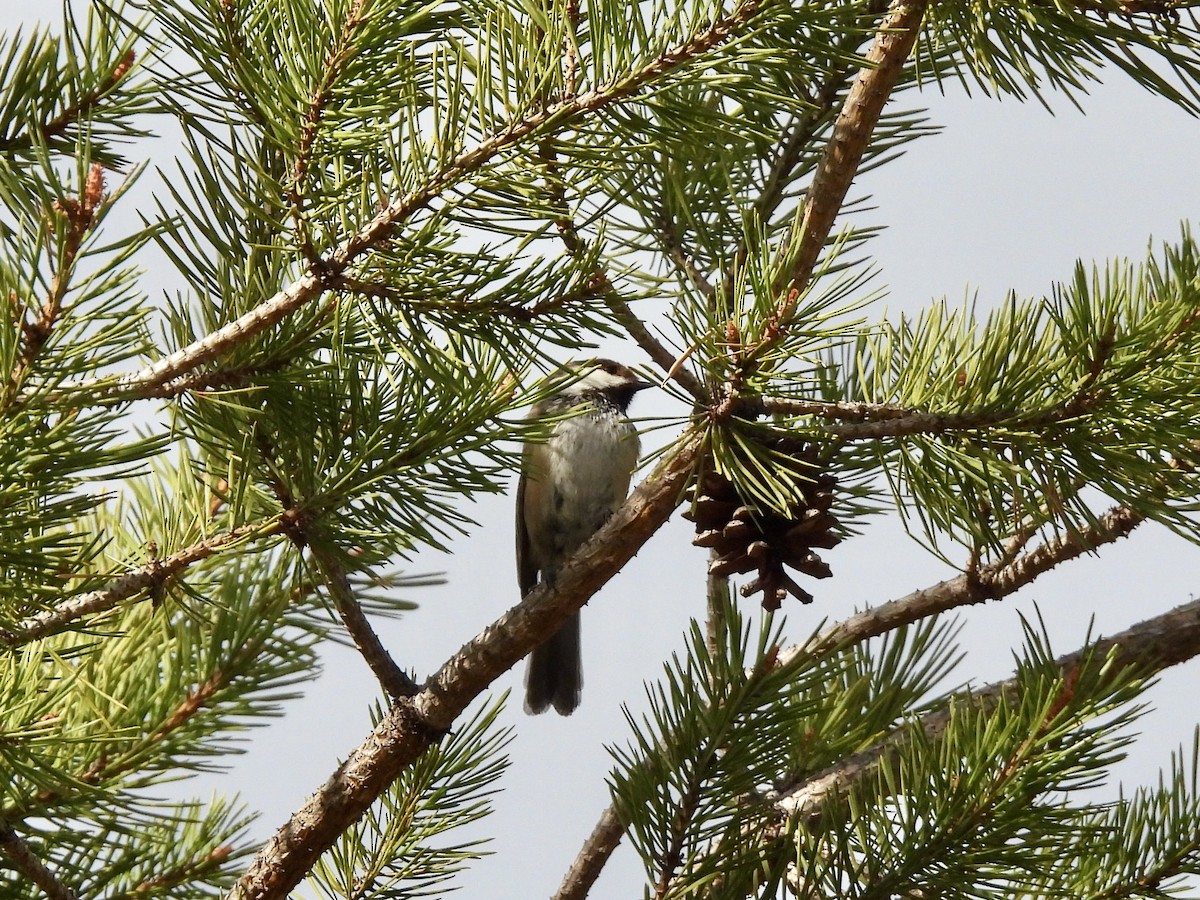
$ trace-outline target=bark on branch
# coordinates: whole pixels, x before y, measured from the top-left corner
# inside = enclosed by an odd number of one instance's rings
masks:
[[[115,579],[104,587],[75,597],[47,610],[24,619],[7,629],[0,629],[0,646],[15,647],[61,632],[80,619],[111,610],[121,602],[143,591],[160,591],[172,579],[180,575],[193,564],[246,540],[278,534],[281,529],[280,519],[275,518],[228,531],[200,541],[165,558],[153,560]]]
[[[54,872],[37,856],[26,842],[11,828],[5,825],[0,825],[0,852],[14,869],[43,891],[49,900],[75,900],[76,894],[58,879]]]
[[[935,739],[944,732],[950,720],[952,704],[968,703],[984,708],[992,708],[1004,702],[1019,702],[1017,679],[1008,679],[956,697],[945,707],[923,717],[912,725],[904,727],[876,745],[800,782],[775,801],[781,812],[805,825],[816,826],[820,821],[825,806],[844,797],[855,784],[874,775],[880,768],[895,760],[917,729],[927,738]],[[1056,663],[1064,677],[1089,658],[1104,659],[1112,652],[1111,665],[1104,670],[1110,679],[1131,666],[1146,675],[1151,675],[1200,655],[1200,601],[1193,601],[1161,615],[1141,622],[1127,630],[1057,659]]]
[[[389,698],[412,697],[420,689],[395,661],[370,623],[361,605],[356,598],[344,567],[324,548],[313,545],[310,549],[313,559],[321,573],[339,615],[360,654],[369,666]]]

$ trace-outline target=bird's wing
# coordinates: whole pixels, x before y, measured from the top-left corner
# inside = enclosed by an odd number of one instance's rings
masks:
[[[515,526],[517,575],[521,596],[525,595],[537,584],[538,570],[534,560],[529,536],[528,513],[540,507],[540,494],[542,487],[537,481],[531,481],[530,472],[534,454],[532,445],[527,445],[522,460],[522,470],[517,489]]]

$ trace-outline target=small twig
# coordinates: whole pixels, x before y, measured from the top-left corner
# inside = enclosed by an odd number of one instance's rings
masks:
[[[78,97],[75,102],[67,106],[55,117],[37,128],[41,142],[45,143],[65,132],[70,126],[91,113],[103,98],[111,92],[125,77],[132,68],[136,58],[134,51],[130,48],[115,64],[109,75],[96,87]],[[34,146],[34,140],[27,133],[5,141],[0,141],[0,150],[9,152]]]
[[[564,98],[574,97],[577,93],[579,76],[578,69],[578,35],[580,24],[580,13],[579,0],[566,0],[566,17],[569,28],[564,40],[563,55],[563,82]]]
[[[748,411],[755,416],[764,413],[796,416],[809,415],[836,421],[863,422],[883,421],[923,414],[919,410],[891,405],[860,402],[854,403],[761,396],[744,400]]]
[[[805,150],[829,120],[837,104],[838,95],[850,81],[856,70],[853,66],[845,66],[827,75],[812,101],[813,106],[800,115],[787,134],[783,136],[763,183],[762,188],[752,207],[754,215],[750,221],[765,224],[784,199],[786,187]],[[732,260],[721,289],[728,295],[750,256],[757,248],[751,236],[754,232],[747,232],[742,238],[732,256]],[[883,4],[876,0],[872,4],[871,14],[878,15],[883,11]],[[854,34],[844,43],[857,45],[860,36]],[[851,50],[853,46],[842,46],[842,51]]]
[[[668,379],[674,380],[695,400],[701,403],[708,394],[704,386],[689,369],[683,367],[681,358],[677,358],[658,338],[654,336],[621,295],[604,269],[598,263],[592,272],[591,282],[619,323],[642,349],[667,375]],[[540,148],[541,156],[547,171],[547,192],[551,200],[563,213],[555,221],[556,229],[568,253],[577,260],[586,257],[588,248],[573,219],[568,213],[564,186],[558,175],[552,145],[547,140]]]
[[[60,881],[57,877],[33,852],[27,843],[9,826],[0,826],[0,853],[7,857],[14,869],[44,892],[48,900],[75,900],[76,894]]]
[[[287,485],[278,475],[279,465],[276,451],[269,437],[256,427],[255,441],[267,469],[267,482],[283,510],[281,529],[298,552],[308,548],[328,590],[338,614],[360,653],[379,681],[384,690],[393,700],[414,695],[418,687],[397,665],[374,630],[354,595],[344,568],[329,551],[319,544],[311,542],[308,530],[311,523]]]
[[[683,365],[680,358],[664,345],[658,339],[634,313],[628,302],[614,291],[606,296],[606,302],[620,325],[664,372],[698,402],[703,404],[708,396],[708,390],[692,371]]]
[[[530,306],[493,300],[481,301],[454,299],[446,297],[417,297],[409,290],[402,290],[383,283],[367,282],[340,275],[336,280],[336,287],[352,293],[387,300],[417,311],[447,315],[471,315],[507,318],[523,322],[531,322],[541,317],[555,313],[573,304],[590,300],[603,295],[605,286],[594,283],[595,279],[585,284],[575,287],[567,293],[538,302]]]
[[[687,835],[687,828],[699,807],[701,785],[694,775],[687,790],[679,800],[675,817],[671,825],[670,845],[664,848],[660,859],[661,865],[658,879],[654,888],[654,897],[660,900],[669,893],[673,882],[683,861],[683,851]]]
[[[281,371],[290,364],[290,360],[279,358],[260,365],[255,365],[226,369],[218,369],[194,372],[160,386],[154,390],[145,392],[140,399],[169,399],[193,392],[198,393],[243,389],[257,387],[259,376],[272,374]],[[112,402],[124,402],[121,398],[114,397]]]
[[[282,528],[280,516],[237,528],[201,541],[162,559],[155,559],[115,579],[103,588],[78,596],[16,623],[10,628],[0,630],[0,644],[12,648],[58,633],[82,618],[110,610],[126,599],[144,591],[152,594],[194,564],[243,541],[278,534]]]
[[[982,567],[974,573],[967,573],[853,615],[802,644],[789,647],[779,653],[780,665],[791,664],[798,656],[819,657],[838,647],[855,644],[952,609],[1010,595],[1055,567],[1129,535],[1145,518],[1126,507],[1118,506],[1111,509],[1086,528],[1052,539],[1013,560],[996,565]]]
[[[791,416],[810,416],[825,420],[824,431],[845,441],[976,430],[996,426],[1005,426],[1015,429],[1031,429],[1051,427],[1080,417],[1091,411],[1094,400],[1083,400],[1077,392],[1072,398],[1054,407],[1038,411],[998,410],[956,412],[931,412],[885,404],[857,403],[844,403],[771,397],[745,397],[740,400],[741,410],[750,415],[775,414]]]
[[[219,869],[220,865],[234,853],[234,848],[230,845],[226,844],[214,848],[193,859],[183,863],[165,872],[141,882],[130,891],[108,895],[107,900],[136,900],[151,894],[162,894],[169,889],[193,880]]]
[[[20,305],[15,312],[22,331],[23,344],[14,370],[10,376],[9,397],[15,396],[39,355],[49,341],[63,305],[74,269],[85,239],[92,230],[104,198],[104,170],[102,164],[94,163],[89,169],[85,184],[78,197],[63,197],[54,202],[52,212],[66,219],[66,229],[52,275],[49,291],[32,321],[25,321],[26,308]],[[56,231],[53,224],[48,222],[46,226],[51,235]]]
[[[345,571],[338,561],[322,547],[311,545],[310,552],[320,571],[342,621],[360,653],[389,697],[395,699],[414,696],[419,690],[419,686],[398,666],[371,625],[359,603],[355,598]]]
[[[310,224],[304,213],[304,189],[311,161],[311,156],[324,112],[334,88],[346,65],[353,57],[353,34],[363,22],[362,11],[364,0],[355,0],[347,14],[340,33],[329,50],[323,65],[320,83],[312,93],[303,119],[290,182],[287,187],[291,215],[300,251],[311,268],[321,272],[326,264],[313,244]]]
[[[115,65],[112,71],[101,83],[98,87],[80,97],[76,102],[68,106],[56,117],[41,128],[44,140],[57,135],[64,131],[69,125],[87,115],[99,102],[120,83],[132,68],[136,58],[134,50],[130,48]]]
[[[712,574],[713,565],[722,555],[714,549],[709,552],[710,562],[706,583],[707,616],[706,621],[706,641],[710,653],[716,656],[722,644],[722,636],[727,629],[728,611],[731,601],[730,579],[728,575],[721,576]]]
[[[717,289],[696,265],[692,255],[686,251],[672,217],[665,211],[658,217],[659,235],[667,256],[679,271],[710,303],[717,297]]]

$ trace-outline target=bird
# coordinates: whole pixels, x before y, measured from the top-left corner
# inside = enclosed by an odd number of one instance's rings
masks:
[[[557,392],[534,404],[528,417],[531,421],[562,416],[552,425],[545,439],[526,442],[516,500],[516,565],[522,598],[541,583],[552,583],[562,565],[589,538],[600,529],[624,501],[641,451],[636,429],[625,413],[635,394],[653,385],[640,379],[630,368],[606,358],[566,364],[560,374],[564,384]],[[539,715],[552,705],[558,714],[568,716],[579,706],[582,681],[580,642],[580,615],[578,610],[550,637],[530,653],[525,680],[525,711]]]

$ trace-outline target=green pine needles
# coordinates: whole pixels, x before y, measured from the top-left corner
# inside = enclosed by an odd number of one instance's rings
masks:
[[[1190,113],[1200,113],[1198,0],[433,0],[66,0],[60,19],[0,34],[0,895],[6,898],[414,897],[445,894],[487,853],[492,806],[525,804],[502,780],[517,729],[492,686],[611,579],[683,505],[709,558],[664,556],[694,625],[643,706],[627,705],[629,739],[613,736],[612,803],[574,861],[537,858],[527,884],[561,863],[560,900],[630,890],[593,886],[623,838],[643,861],[646,897],[1159,897],[1183,892],[1200,867],[1196,748],[1175,758],[1158,785],[1105,799],[1096,789],[1127,746],[1156,674],[1200,655],[1200,606],[1188,602],[1061,657],[1030,627],[1011,679],[963,688],[972,661],[942,613],[1011,596],[1047,573],[1155,522],[1194,544],[1200,536],[1200,249],[1190,226],[1140,260],[1080,264],[1045,295],[885,316],[860,175],[889,163],[933,131],[918,92],[955,83],[990,96],[1077,100],[1102,78],[1123,77]],[[458,603],[435,624],[408,614],[438,578],[402,568],[477,531],[475,501],[509,490],[526,442],[547,433],[523,414],[558,386],[547,374],[617,343],[674,406],[641,429],[661,438],[630,499],[551,581],[519,600],[505,576],[480,608]],[[229,788],[210,800],[186,798],[188,776],[223,772],[251,729],[287,712],[335,642],[355,648],[379,690],[343,701],[374,713],[357,742],[327,752],[314,721],[311,753],[329,753],[328,773],[284,823],[258,821]],[[838,563],[816,555],[865,530],[889,511],[948,565],[943,580],[901,597],[885,567],[860,612],[796,639],[773,614],[760,631],[730,600],[735,585],[770,608],[808,593],[784,570],[825,578]],[[462,648],[419,673],[378,622],[405,629],[406,646]]]
[[[892,897],[916,893],[960,897],[1142,897],[1148,877],[1164,892],[1199,870],[1194,826],[1200,811],[1194,751],[1190,761],[1174,760],[1170,781],[1115,803],[1088,802],[1088,794],[1130,741],[1145,681],[1103,650],[1056,661],[1041,633],[1027,629],[1027,644],[1013,679],[978,690],[945,692],[939,687],[963,655],[955,647],[952,627],[933,621],[891,632],[885,639],[822,653],[795,653],[781,663],[778,627],[767,624],[757,640],[733,609],[715,647],[694,630],[687,658],[674,660],[651,697],[651,711],[643,721],[631,721],[636,737],[628,750],[616,750],[613,789],[619,811],[644,862],[653,897],[721,896]],[[1147,857],[1144,875],[1131,860],[1147,851],[1154,828],[1164,840]]]

